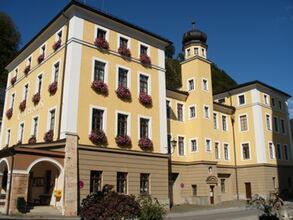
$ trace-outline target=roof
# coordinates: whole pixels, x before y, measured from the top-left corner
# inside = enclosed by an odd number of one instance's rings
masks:
[[[16,57],[21,53],[34,41],[53,23],[68,9],[72,6],[74,5],[90,11],[98,14],[125,25],[135,29],[151,36],[167,43],[168,44],[172,44],[172,42],[167,39],[156,34],[138,26],[130,23],[122,19],[112,15],[108,13],[103,12],[100,10],[96,9],[77,1],[78,0],[73,0],[61,10],[45,27],[41,29],[41,31],[26,44],[22,49],[18,51],[17,55],[14,57]],[[7,67],[9,65],[8,63]]]
[[[216,95],[227,92],[241,88],[251,85],[256,84],[258,84],[273,90],[286,96],[290,98],[292,96],[280,90],[266,84],[257,80],[254,81],[252,81],[242,84],[238,85],[234,87],[221,91],[214,94],[212,95]]]
[[[176,89],[165,88],[168,90],[179,93],[185,95],[189,95],[189,93],[185,91],[181,91]]]

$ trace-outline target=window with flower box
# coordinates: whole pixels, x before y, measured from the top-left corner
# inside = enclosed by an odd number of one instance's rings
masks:
[[[33,135],[36,137],[37,136],[38,124],[38,116],[37,116],[33,118],[33,121],[32,134]]]
[[[104,82],[105,73],[105,69],[106,63],[96,60],[95,59],[94,70],[94,80],[100,81]]]
[[[103,130],[103,124],[104,110],[93,108],[92,111],[92,125],[91,127],[92,131],[101,130]]]
[[[116,183],[117,189],[116,187],[117,192],[123,194],[127,194],[127,173],[125,172],[117,172],[117,185]]]
[[[149,77],[145,75],[140,74],[139,76],[140,82],[140,93],[143,93],[148,94],[148,79]]]
[[[29,84],[27,84],[29,83],[25,84],[24,88],[23,99],[24,100],[26,100],[28,96],[28,94]]]
[[[60,62],[58,60],[58,62],[54,64],[53,69],[53,81],[54,81],[58,82],[59,73],[60,69],[59,70],[60,66]]]
[[[15,94],[14,92],[11,96],[11,99],[10,108],[13,108],[14,106],[15,98]]]
[[[148,47],[144,45],[140,45],[140,54],[142,55],[143,54],[147,55],[148,53]]]
[[[6,145],[9,146],[10,142],[11,130],[12,129],[7,129],[6,138]]]
[[[140,176],[140,194],[144,195],[148,195],[149,193],[149,178],[150,174],[146,173],[141,173]]]
[[[61,40],[60,41],[62,40],[62,36],[63,32],[61,29],[57,34],[57,40]]]
[[[55,109],[53,109],[49,111],[49,130],[54,130],[55,122],[55,111],[56,113]]]
[[[102,171],[97,171],[91,170],[90,173],[90,193],[97,192],[102,190]]]
[[[42,84],[42,74],[39,74],[37,78],[37,89],[36,93],[37,93],[41,94]]]
[[[124,38],[125,37],[120,37],[119,40],[119,47],[129,48],[128,47],[128,39]]]
[[[145,137],[149,137],[149,119],[144,118],[140,118],[140,138]]]
[[[123,114],[119,113],[118,114],[118,119],[117,132],[117,136],[123,136],[127,135],[127,123],[128,115]]]
[[[123,68],[119,67],[118,72],[118,87],[122,87],[127,88],[128,85],[127,80],[128,70]]]
[[[24,122],[20,124],[19,127],[19,138],[18,140],[21,144],[23,140],[24,128]]]
[[[106,35],[107,31],[103,29],[99,28],[97,28],[97,38],[101,38],[106,39]]]

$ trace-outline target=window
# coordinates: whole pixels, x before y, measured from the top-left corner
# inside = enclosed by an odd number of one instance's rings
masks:
[[[199,54],[198,48],[196,46],[194,49],[194,54],[197,55]]]
[[[126,194],[127,192],[127,173],[123,172],[117,172],[117,192],[119,193]]]
[[[144,194],[145,195],[149,194],[149,174],[143,173],[141,173],[140,176],[140,194]]]
[[[223,131],[227,131],[228,130],[227,127],[227,116],[223,115],[222,116],[222,127]]]
[[[119,47],[123,47],[128,48],[128,39],[121,37],[120,38],[119,43]]]
[[[91,126],[92,131],[101,130],[103,130],[103,118],[104,110],[98,109],[93,108],[92,111],[92,128]]]
[[[279,103],[279,109],[282,110],[282,101],[277,102]]]
[[[128,70],[124,69],[119,67],[118,74],[118,87],[123,87],[127,88],[127,78]]]
[[[273,98],[271,98],[271,101],[272,107],[275,107],[275,99]]]
[[[149,137],[149,119],[141,118],[140,119],[140,138],[145,137]]]
[[[288,146],[286,145],[284,145],[284,152],[285,160],[288,160],[289,159],[288,150]]]
[[[33,134],[36,138],[37,135],[38,125],[38,117],[34,117],[33,120]]]
[[[189,108],[190,117],[191,119],[196,117],[196,113],[195,106],[192,106],[190,107]]]
[[[204,118],[209,119],[210,117],[210,115],[209,106],[204,106]]]
[[[177,107],[177,120],[179,121],[183,121],[183,104],[179,104],[178,102]]]
[[[193,91],[195,89],[194,86],[194,79],[189,79],[188,82],[188,91]]]
[[[219,143],[217,142],[215,142],[215,157],[217,160],[220,159],[220,154]]]
[[[50,121],[49,128],[50,130],[54,130],[55,122],[55,109],[51,109],[53,110],[50,110]]]
[[[213,113],[213,116],[214,128],[216,131],[218,128],[218,117],[217,113]]]
[[[285,134],[286,132],[285,126],[285,122],[282,118],[280,121],[281,121],[281,128],[282,134]]]
[[[221,104],[225,103],[225,98],[221,98],[223,99],[219,99],[218,102]]]
[[[118,120],[117,133],[118,136],[123,136],[127,135],[127,121],[128,115],[120,114],[119,112],[118,116]]]
[[[107,65],[103,62],[102,62],[95,60],[94,71],[94,81],[100,81],[104,82],[105,70],[105,66]]]
[[[196,152],[197,150],[197,140],[196,139],[192,139],[190,142],[191,146],[191,152]]]
[[[224,193],[226,192],[225,185],[225,179],[220,179],[221,188],[221,192]]]
[[[170,102],[168,99],[166,102],[166,107],[167,119],[171,119],[171,111]]]
[[[106,32],[107,34],[106,30],[105,30],[98,28],[97,31],[97,38],[101,38],[105,39],[106,37]]]
[[[102,171],[95,171],[91,170],[90,173],[90,193],[95,192],[101,191],[102,189]]]
[[[28,95],[28,92],[29,84],[26,84],[24,87],[24,91],[23,100],[26,100]]]
[[[205,56],[205,51],[202,47],[202,56]]]
[[[60,40],[61,42],[62,38],[62,30],[58,32],[57,35],[58,40]]]
[[[239,95],[238,98],[238,104],[241,105],[245,104],[245,95]]]
[[[274,117],[274,128],[275,132],[279,132],[278,123],[278,118],[276,117]]]
[[[187,56],[190,56],[190,49],[187,49]]]
[[[18,73],[18,68],[16,68],[15,71],[15,77],[17,77]]]
[[[211,152],[211,140],[209,139],[207,139],[205,140],[206,144],[206,152]]]
[[[193,196],[197,196],[197,185],[193,184],[192,187],[192,194]]]
[[[53,81],[56,81],[57,83],[59,74],[59,69],[60,63],[58,62],[54,64],[53,71]]]
[[[19,140],[21,143],[23,139],[24,127],[24,123],[21,123],[19,129]]]
[[[45,53],[46,45],[43,45],[41,48],[40,52],[42,52],[40,54],[45,56]]]
[[[206,79],[202,79],[202,86],[204,87],[202,87],[204,91],[208,91],[208,80]]]
[[[149,90],[148,92],[148,79],[149,77],[145,75],[140,74],[139,78],[140,82],[140,93],[143,93],[148,94]]]
[[[270,130],[271,130],[271,116],[268,114],[266,114],[266,121],[267,129]]]
[[[6,145],[9,146],[10,142],[11,130],[12,129],[7,129],[6,140]]]
[[[225,160],[229,160],[229,145],[228,144],[224,144],[224,158]]]
[[[184,141],[184,137],[178,137],[178,146],[179,156],[184,156],[185,154]]]
[[[269,151],[270,159],[273,159],[271,160],[275,159],[274,146],[272,142],[269,142]]]
[[[242,115],[238,118],[240,118],[240,131],[243,131],[241,132],[246,131],[248,130],[248,128],[247,115]]]
[[[11,96],[11,103],[10,107],[13,108],[14,106],[15,97],[15,93],[14,92]]]
[[[265,93],[264,96],[264,104],[268,105],[268,97]]]
[[[144,54],[147,55],[148,53],[148,47],[143,45],[140,45],[140,55]]]
[[[37,86],[38,90],[37,88],[37,93],[41,93],[42,83],[42,74],[40,74],[39,76],[38,74],[37,82]]]
[[[282,159],[282,154],[281,145],[279,144],[277,144],[277,159],[280,159],[278,160]]]
[[[32,58],[30,56],[27,61],[27,65],[30,66],[31,66],[32,60]]]
[[[246,160],[250,159],[250,153],[249,144],[247,143],[243,143],[242,146],[242,156],[244,160]]]

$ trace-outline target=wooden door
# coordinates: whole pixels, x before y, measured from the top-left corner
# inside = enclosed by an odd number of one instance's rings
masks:
[[[252,195],[251,197],[251,184],[252,183],[248,182],[246,183],[245,183],[246,197],[246,199],[251,199]]]

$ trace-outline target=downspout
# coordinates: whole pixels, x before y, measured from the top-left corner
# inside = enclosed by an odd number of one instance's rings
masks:
[[[12,148],[10,151],[12,158],[12,162],[10,172],[9,188],[8,196],[7,201],[8,202],[6,211],[6,215],[9,215],[10,201],[11,195],[12,181],[12,177],[14,166],[14,152]]]
[[[235,138],[235,129],[234,125],[235,121],[234,115],[233,117],[231,117],[233,136],[232,135],[233,139],[233,143],[234,155],[234,159],[235,173],[236,189],[237,200],[239,200],[239,193],[238,178],[237,161],[236,147]],[[232,97],[230,92],[228,92],[228,93],[230,97],[230,106],[234,106],[232,104]]]

